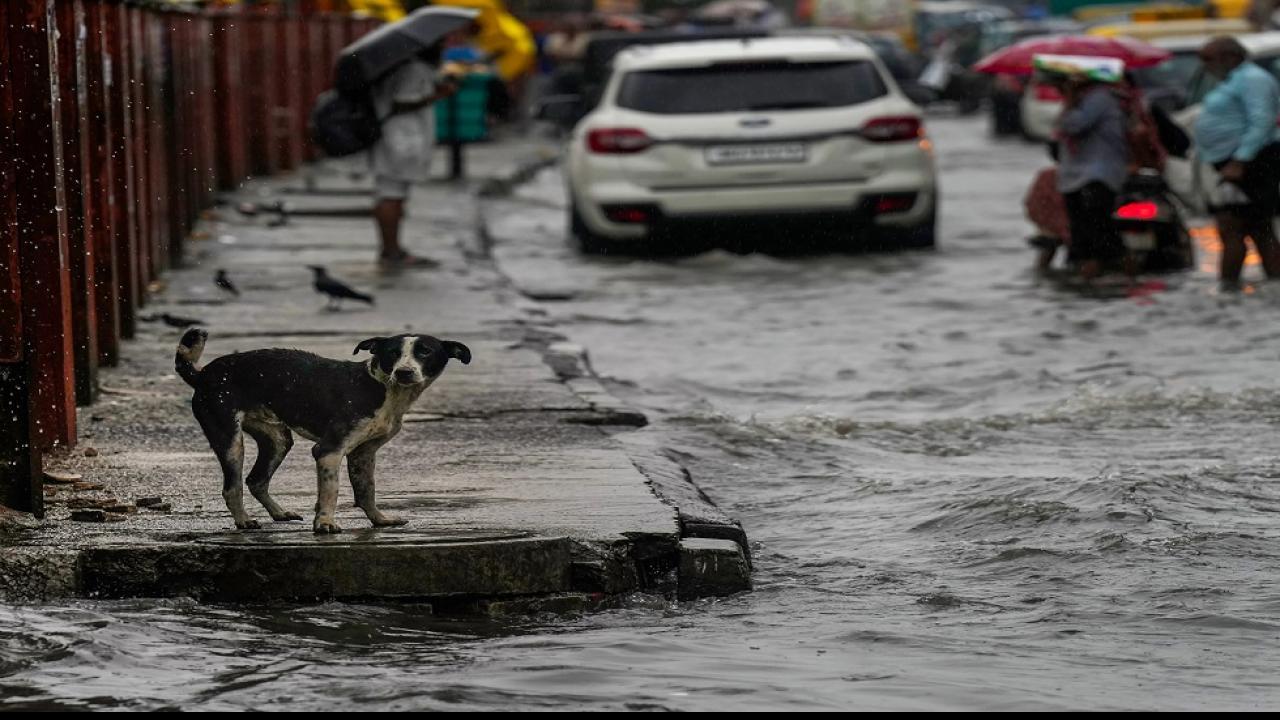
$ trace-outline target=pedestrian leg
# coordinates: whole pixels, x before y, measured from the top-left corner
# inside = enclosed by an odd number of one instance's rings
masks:
[[[1246,253],[1244,224],[1241,218],[1232,213],[1218,213],[1215,218],[1222,247],[1219,278],[1224,288],[1238,287]]]
[[[1277,240],[1272,218],[1268,213],[1251,219],[1246,228],[1248,235],[1252,240],[1260,258],[1267,277],[1273,279],[1280,278],[1280,244]]]
[[[397,258],[405,254],[399,243],[399,235],[403,214],[403,199],[388,199],[384,198],[379,200],[375,206],[374,213],[380,235],[381,247],[381,257],[386,258]]]

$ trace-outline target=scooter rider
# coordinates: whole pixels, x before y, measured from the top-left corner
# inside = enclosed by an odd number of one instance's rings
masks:
[[[1124,259],[1124,248],[1111,220],[1117,197],[1129,173],[1130,152],[1127,133],[1128,121],[1122,104],[1110,85],[1079,76],[1071,76],[1063,81],[1065,107],[1055,126],[1062,146],[1056,186],[1065,198],[1071,238],[1070,258],[1078,263],[1082,277],[1090,281],[1101,274],[1104,264]]]

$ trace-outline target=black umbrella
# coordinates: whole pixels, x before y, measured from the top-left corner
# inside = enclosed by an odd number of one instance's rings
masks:
[[[370,85],[445,37],[450,33],[471,23],[479,14],[478,10],[458,7],[428,6],[419,9],[400,20],[386,25],[366,35],[340,52],[335,69],[335,88],[344,95],[357,95],[366,91]]]

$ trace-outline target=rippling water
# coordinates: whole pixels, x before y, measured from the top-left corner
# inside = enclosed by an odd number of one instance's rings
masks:
[[[1018,143],[992,145],[976,121],[944,119],[932,122],[944,184],[941,251],[897,256],[782,259],[717,252],[675,261],[583,261],[562,250],[557,176],[549,172],[506,208],[521,240],[496,247],[503,266],[519,278],[556,282],[578,292],[574,300],[543,305],[555,329],[590,347],[596,369],[656,422],[625,442],[671,448],[718,502],[742,521],[754,543],[756,591],[734,598],[675,604],[636,596],[619,608],[578,619],[533,618],[516,624],[432,618],[423,608],[346,605],[246,608],[149,601],[0,608],[0,707],[511,709],[790,709],[1265,708],[1280,697],[1273,669],[1280,661],[1280,548],[1275,527],[1280,509],[1279,287],[1258,284],[1243,296],[1219,296],[1209,273],[1171,279],[1167,290],[1132,299],[1091,300],[1033,279],[1018,199],[1044,153]]]

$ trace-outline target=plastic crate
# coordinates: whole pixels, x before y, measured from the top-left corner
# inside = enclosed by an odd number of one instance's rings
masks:
[[[487,117],[488,89],[493,75],[489,73],[469,73],[463,77],[459,91],[451,98],[435,103],[437,142],[446,143],[453,141],[451,130],[451,118],[452,106],[457,108],[459,137],[462,142],[474,142],[487,140],[489,136]]]

